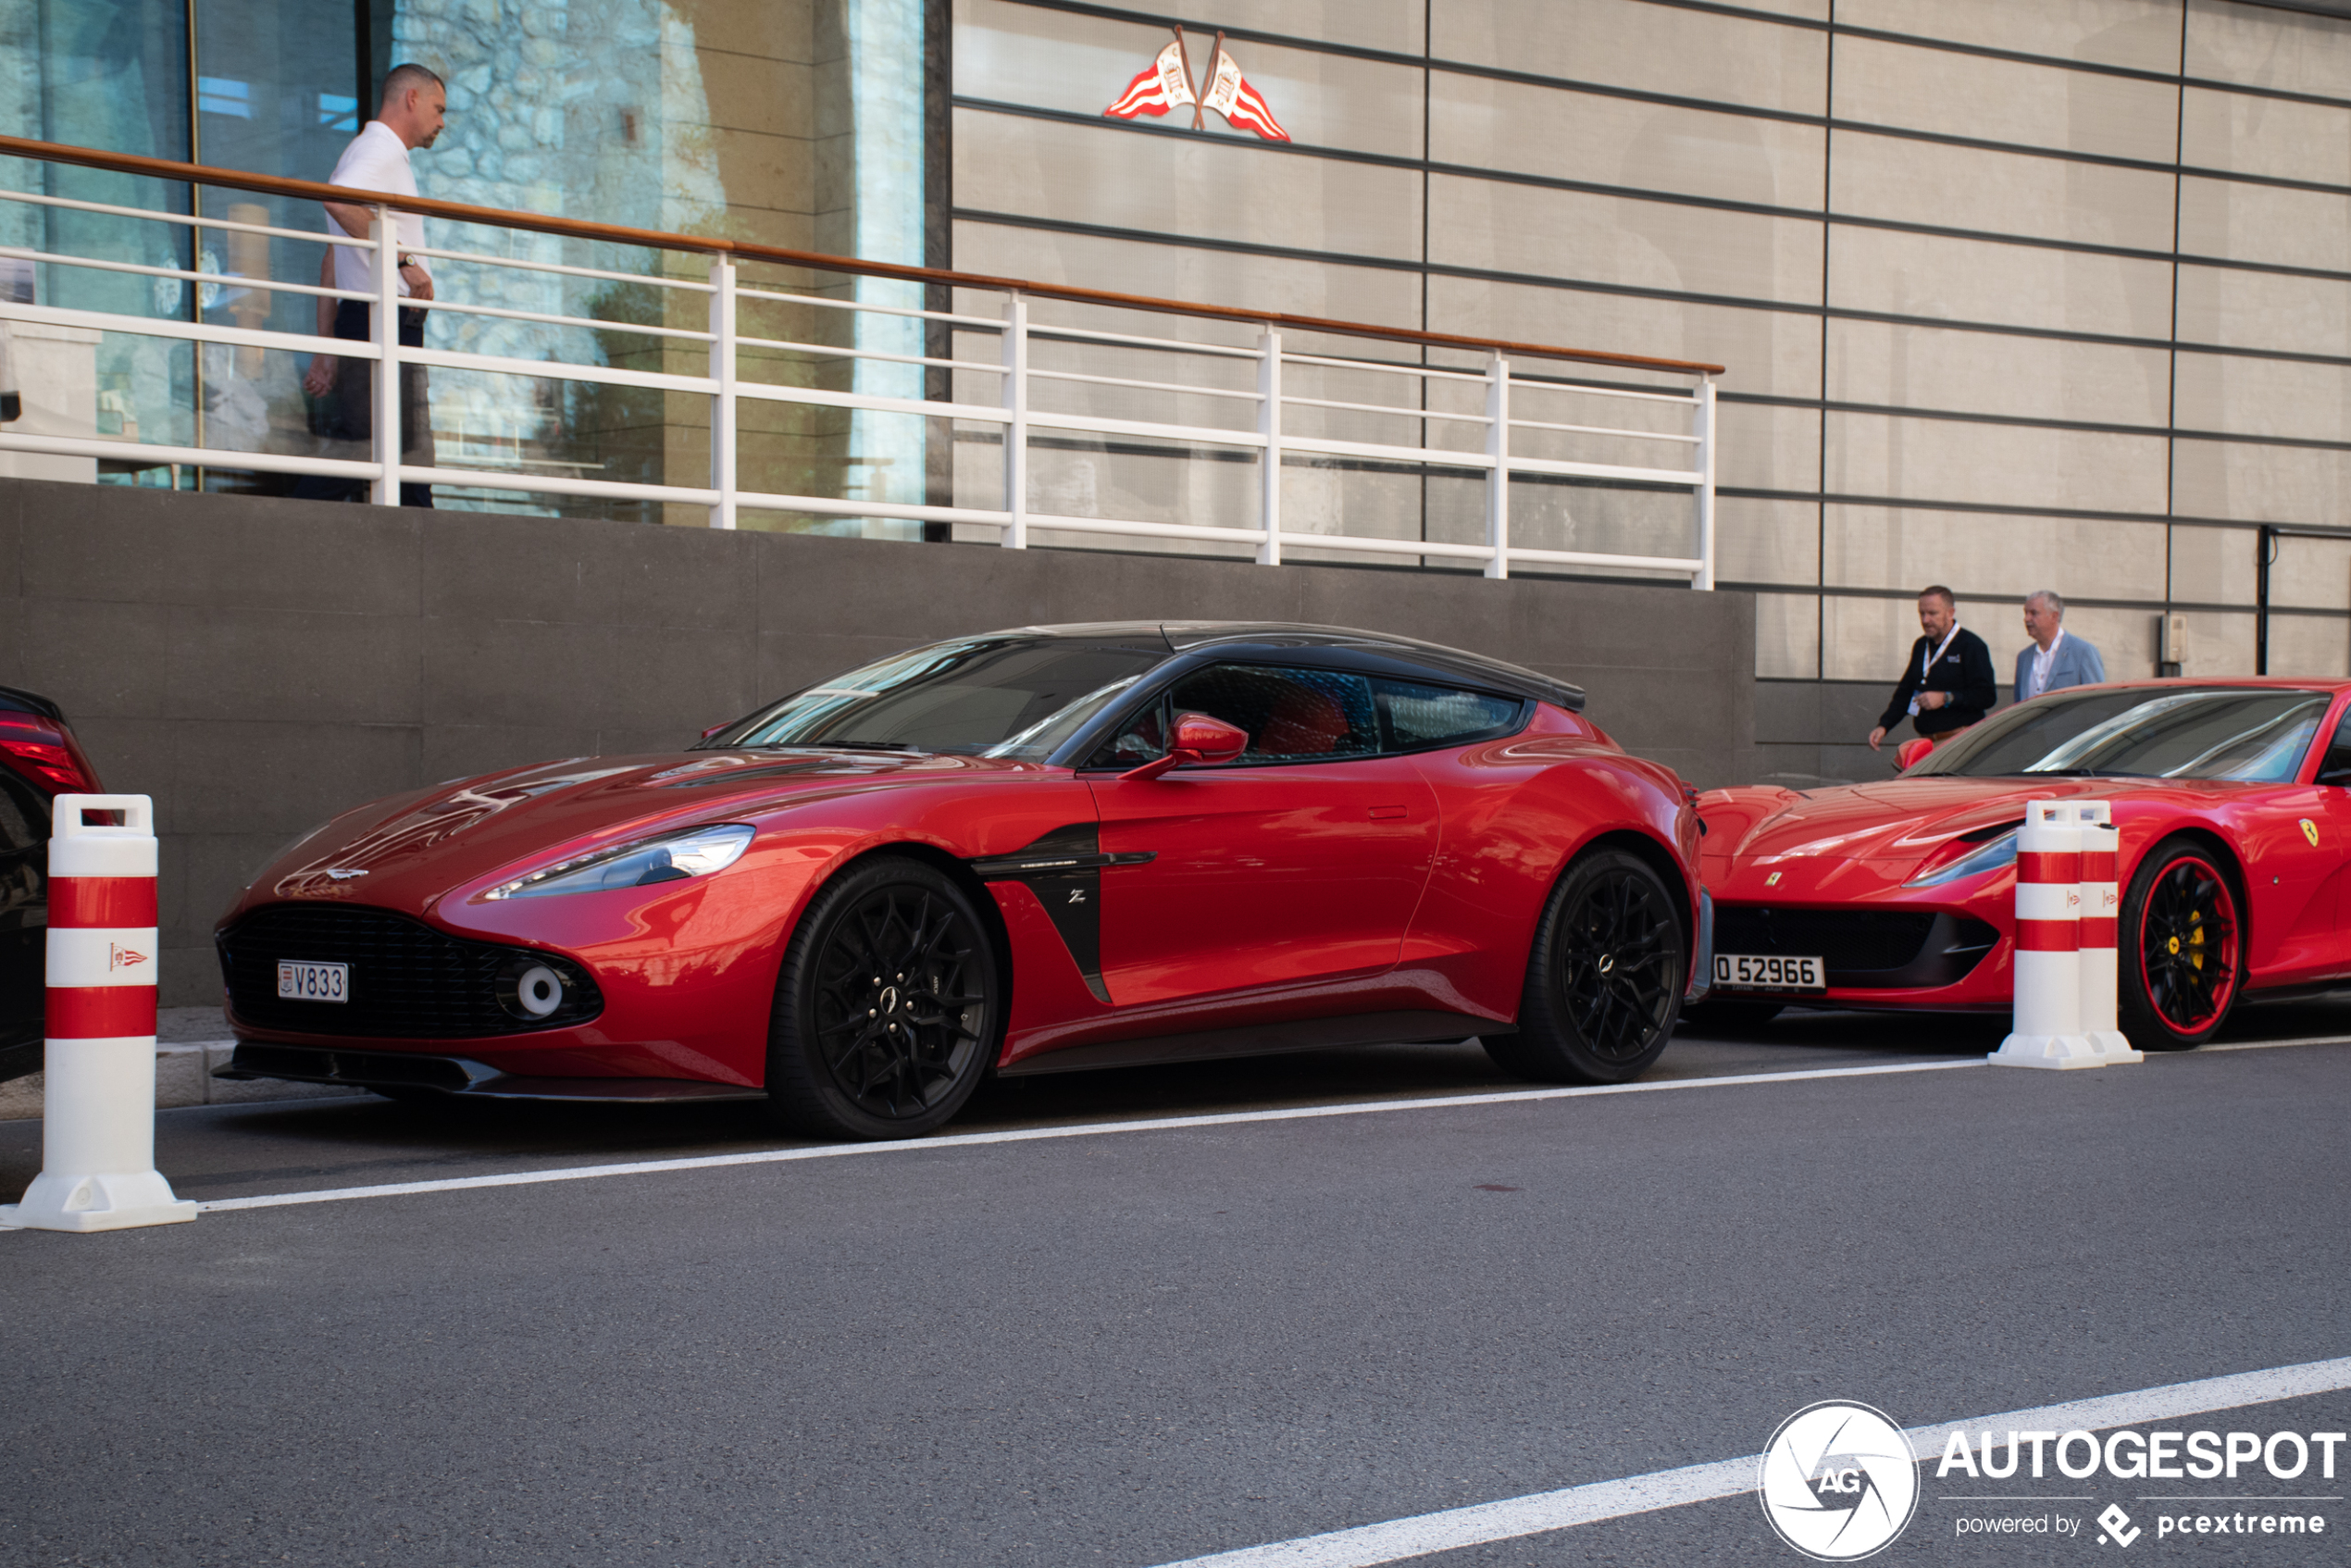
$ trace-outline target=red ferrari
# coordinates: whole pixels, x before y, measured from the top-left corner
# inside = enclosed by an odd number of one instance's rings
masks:
[[[2121,839],[2120,1019],[2139,1049],[2192,1048],[2214,1035],[2244,995],[2335,986],[2351,975],[2351,909],[2345,906],[2351,826],[2351,682],[2171,679],[2065,690],[1995,714],[1888,781],[1802,791],[1750,786],[1704,795],[1703,881],[1715,899],[1714,1009],[1761,1017],[1790,1002],[1941,1011],[2008,1011],[2011,1006],[2014,860],[2026,802],[2040,798],[2108,801]]]
[[[355,809],[312,833],[262,871],[218,927],[237,1075],[353,1083],[392,1094],[652,1101],[764,1097],[788,1126],[822,1137],[912,1137],[951,1118],[984,1076],[1478,1035],[1501,1065],[1535,1079],[1628,1080],[1663,1050],[1707,940],[1694,796],[1667,767],[1627,755],[1585,717],[1582,691],[1528,670],[1424,642],[1325,628],[1210,623],[1030,628],[921,647],[798,692],[671,754],[568,760],[478,778]]]

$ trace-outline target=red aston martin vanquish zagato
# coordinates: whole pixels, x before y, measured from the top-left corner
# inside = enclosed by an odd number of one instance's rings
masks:
[[[353,810],[302,840],[259,874],[218,930],[239,1074],[358,1084],[393,1094],[659,1100],[764,1096],[788,1126],[824,1137],[910,1137],[952,1117],[983,1076],[1476,1035],[1504,1066],[1536,1079],[1626,1080],[1664,1048],[1705,941],[1693,796],[1668,768],[1626,754],[1583,716],[1581,691],[1526,669],[1410,640],[1324,628],[1210,623],[1031,628],[924,646],[801,691],[672,754],[569,760],[474,778]]]
[[[1997,713],[1886,781],[1808,790],[1745,787],[1705,794],[1704,881],[1716,899],[1715,1008],[1768,1011],[1793,1002],[1944,1011],[2010,1009],[2016,834],[2033,798],[2108,801],[2121,838],[2120,1014],[2123,1030],[2140,1049],[2188,1048],[2211,1038],[2242,996],[2338,986],[2351,974],[2351,908],[2345,908],[2345,865],[2351,865],[2351,682],[2171,679],[2065,690]]]

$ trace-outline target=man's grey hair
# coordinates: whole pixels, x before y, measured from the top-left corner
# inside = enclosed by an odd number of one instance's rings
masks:
[[[2028,608],[2037,604],[2053,612],[2062,620],[2066,607],[2065,602],[2060,594],[2054,591],[2046,589],[2030,593],[2025,602]]]
[[[404,63],[393,68],[385,77],[380,103],[392,103],[401,94],[412,89],[420,91],[429,87],[440,87],[446,91],[442,79],[428,68],[413,63]]]

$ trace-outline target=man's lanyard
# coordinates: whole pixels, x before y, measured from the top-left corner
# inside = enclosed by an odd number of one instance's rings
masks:
[[[1921,666],[1919,678],[1922,689],[1933,666],[1940,660],[1961,628],[1955,623],[1951,630],[1931,654],[1925,657]]]
[[[1930,653],[1923,656],[1919,674],[1919,690],[1923,692],[1928,672],[1943,656],[1960,628],[1956,622],[1940,645]],[[1921,713],[1921,705],[1915,694],[1908,705],[1907,713],[1914,717]]]
[[[2045,694],[2047,689],[2046,681],[2054,673],[2054,657],[2065,636],[2061,628],[2046,651],[2037,650],[2033,667],[2034,696]]]

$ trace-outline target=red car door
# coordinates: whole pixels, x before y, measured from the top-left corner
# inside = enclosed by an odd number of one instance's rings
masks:
[[[1113,1005],[1127,1006],[1382,971],[1395,964],[1438,842],[1436,795],[1406,757],[1382,755],[1369,683],[1362,676],[1325,670],[1225,664],[1196,672],[1106,750],[1102,760],[1129,767],[1159,754],[1168,713],[1200,711],[1238,726],[1252,738],[1241,759],[1225,766],[1184,768],[1144,781],[1091,774],[1106,854],[1150,854],[1149,862],[1108,867],[1101,879],[1101,969]]]

